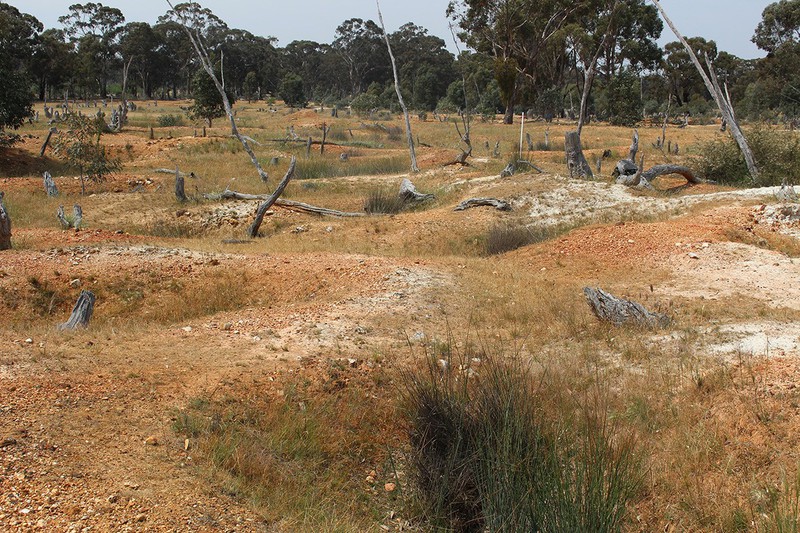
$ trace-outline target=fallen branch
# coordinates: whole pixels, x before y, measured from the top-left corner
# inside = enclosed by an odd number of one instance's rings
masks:
[[[602,321],[610,322],[617,327],[630,323],[639,327],[653,329],[665,327],[670,324],[670,318],[665,315],[649,311],[640,304],[632,301],[618,298],[598,288],[585,287],[584,293],[593,312]]]
[[[641,178],[649,183],[650,182],[657,177],[670,174],[678,174],[684,177],[689,183],[696,184],[703,183],[703,180],[694,175],[693,171],[687,167],[678,165],[669,164],[667,165],[657,165],[642,173]]]
[[[274,191],[259,207],[256,213],[256,217],[251,225],[248,229],[248,235],[252,238],[258,237],[257,236],[264,217],[269,209],[277,200],[283,192],[294,174],[296,165],[296,157],[292,156],[289,168],[286,174]],[[263,180],[265,175],[260,172]]]
[[[290,210],[323,216],[344,217],[362,217],[366,214],[358,212],[344,212],[290,200],[282,199],[278,198],[273,205]],[[218,198],[225,199],[248,200],[265,200],[270,197],[267,195],[256,195],[241,193],[235,191],[225,190]]]
[[[473,198],[462,201],[453,211],[462,211],[471,208],[483,206],[490,206],[501,211],[508,211],[512,210],[511,206],[508,202],[495,198]]]
[[[153,173],[160,173],[167,174],[176,175],[176,170],[172,170],[164,168],[153,169]],[[179,172],[178,175],[182,178],[190,177],[191,178],[196,178],[194,172],[187,173]]]

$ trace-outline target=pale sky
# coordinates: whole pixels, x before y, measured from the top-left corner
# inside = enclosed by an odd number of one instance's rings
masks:
[[[375,0],[200,0],[201,5],[210,9],[231,27],[247,30],[257,35],[278,37],[280,46],[284,46],[294,40],[310,40],[325,43],[332,42],[336,26],[348,18],[377,19]],[[748,59],[764,56],[750,41],[764,8],[772,2],[768,0],[662,0],[662,4],[681,32],[688,37],[699,36],[715,40],[720,49]],[[390,32],[407,22],[413,22],[428,29],[430,33],[444,38],[452,52],[454,48],[445,15],[448,0],[383,0],[381,6],[387,27]],[[37,17],[47,27],[59,27],[58,17],[67,13],[68,7],[75,3],[85,3],[89,0],[1,0]],[[102,4],[120,9],[128,22],[135,21],[153,22],[169,8],[164,0],[101,0]],[[665,26],[660,44],[675,40],[670,30]]]

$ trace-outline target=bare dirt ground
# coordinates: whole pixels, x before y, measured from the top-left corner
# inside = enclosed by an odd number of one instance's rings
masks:
[[[520,279],[560,286],[601,285],[619,294],[666,306],[681,325],[670,334],[643,334],[647,343],[687,343],[704,358],[732,362],[755,358],[765,400],[794,398],[800,339],[800,264],[786,252],[800,231],[794,206],[777,206],[772,189],[735,190],[709,185],[663,193],[639,193],[605,181],[577,182],[554,174],[522,174],[503,181],[483,169],[440,168],[451,156],[449,150],[430,150],[420,181],[439,190],[444,199],[430,208],[388,217],[358,220],[320,219],[276,209],[268,220],[269,239],[237,245],[223,243],[248,223],[256,202],[199,202],[180,207],[169,200],[170,177],[150,174],[148,168],[170,165],[184,147],[208,142],[194,137],[147,140],[140,134],[109,137],[120,154],[133,151],[130,163],[99,192],[81,200],[90,223],[86,230],[63,232],[31,215],[23,214],[14,234],[18,248],[0,256],[0,312],[0,525],[7,531],[278,531],[246,501],[226,493],[203,473],[192,442],[172,429],[177,413],[196,398],[224,389],[278,396],[299,373],[313,374],[324,361],[337,360],[355,372],[407,364],[414,356],[409,346],[422,345],[463,326],[480,306],[469,270],[485,272],[484,288],[502,290]],[[456,214],[451,210],[461,199],[493,195],[511,200],[514,220],[541,226],[574,225],[569,233],[495,258],[475,257],[481,236],[504,216],[484,208]],[[800,425],[795,403],[772,435],[749,419],[730,423],[742,431],[729,437],[732,448],[779,446],[775,453],[788,461],[796,455],[792,441],[778,442]],[[316,186],[331,192],[330,199],[354,210],[360,202],[346,198],[346,187],[398,185],[397,174],[320,179]],[[65,333],[55,331],[82,288],[99,295],[93,326],[86,331]],[[688,523],[666,517],[668,505],[649,499],[640,506],[641,530],[679,530]],[[38,149],[38,139],[29,139],[8,156],[7,163],[23,176],[35,175],[42,163],[29,155]],[[38,177],[0,178],[9,199],[23,194],[45,203]],[[153,231],[179,223],[202,235],[194,240]],[[291,117],[296,127],[316,127],[319,115],[310,110]],[[80,184],[69,175],[56,180],[63,193],[72,199]],[[577,293],[574,313],[583,325],[593,320]],[[537,299],[537,293],[509,294],[515,300]],[[325,201],[308,187],[309,201]],[[723,404],[720,417],[736,417]],[[617,350],[613,337],[607,351]]]

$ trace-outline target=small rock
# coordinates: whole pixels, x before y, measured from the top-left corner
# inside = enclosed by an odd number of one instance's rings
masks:
[[[687,254],[689,258],[694,259],[700,259],[699,255],[693,252],[691,252]]]
[[[388,492],[392,492],[394,491],[396,487],[395,483],[389,482],[387,482],[384,486],[385,491]]]
[[[348,361],[349,366],[354,368],[358,365],[358,361],[357,359],[349,358]]]
[[[307,228],[304,226],[296,226],[292,231],[292,233],[299,234],[307,231]]]
[[[145,444],[151,446],[158,446],[159,442],[157,438],[157,437],[151,435],[145,439]]]
[[[185,326],[187,327],[183,327],[182,330],[187,333],[192,331],[192,327],[190,326]]]
[[[143,512],[135,517],[135,522],[140,522],[138,523],[145,522],[147,518],[147,517]]]
[[[28,508],[24,508],[19,511],[19,512],[24,515],[26,515],[30,513],[32,511]]]
[[[223,330],[225,331],[229,331],[232,329],[233,325],[232,323],[228,322],[223,325]]]
[[[74,279],[70,281],[70,287],[73,288],[79,288],[82,284],[81,280],[79,279]]]
[[[119,496],[116,494],[112,494],[107,497],[107,501],[110,503],[117,503],[119,499]]]
[[[26,344],[32,344],[33,342],[33,340],[31,338],[27,338],[25,341]]]
[[[325,229],[325,231],[329,233],[333,231],[333,227],[331,226],[327,226]]]

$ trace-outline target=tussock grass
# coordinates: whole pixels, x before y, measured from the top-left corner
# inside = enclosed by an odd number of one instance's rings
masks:
[[[453,353],[440,360],[430,358],[426,367],[408,376],[405,403],[409,419],[414,477],[427,519],[435,528],[456,531],[617,531],[621,528],[628,503],[634,498],[643,479],[639,455],[633,440],[625,436],[609,418],[604,406],[576,399],[533,373],[528,365],[515,357],[493,357],[484,351]]]
[[[530,226],[519,223],[508,223],[492,226],[486,234],[484,251],[485,255],[494,255],[509,252],[528,245],[546,241],[560,236],[575,228],[571,225],[564,225],[552,226],[542,225]]]
[[[370,214],[395,214],[399,213],[406,207],[406,203],[403,199],[399,197],[397,193],[382,188],[370,191],[364,202],[364,211]]]

